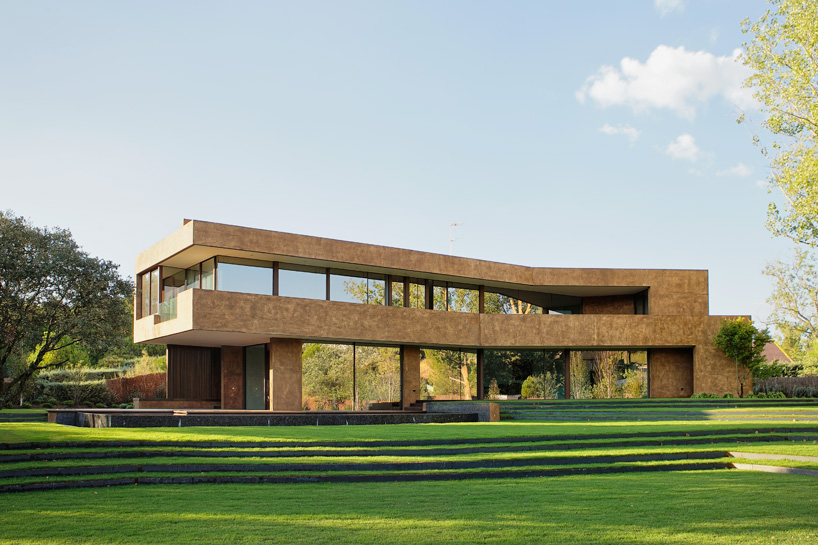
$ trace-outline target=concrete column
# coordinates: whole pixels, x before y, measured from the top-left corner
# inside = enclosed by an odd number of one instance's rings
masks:
[[[244,409],[245,402],[244,395],[244,380],[243,347],[227,346],[221,346],[221,409],[240,410]]]
[[[420,400],[420,348],[416,346],[401,345],[400,352],[401,388],[402,386],[401,404],[402,408],[406,408],[416,401]]]
[[[275,339],[270,339],[269,350],[269,358],[270,410],[283,411],[302,411],[302,342],[298,339]]]

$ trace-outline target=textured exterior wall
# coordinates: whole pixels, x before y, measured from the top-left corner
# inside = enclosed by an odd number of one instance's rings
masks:
[[[416,346],[403,346],[401,349],[401,366],[402,406],[405,408],[419,400],[420,376],[420,348]]]
[[[634,295],[620,295],[618,296],[609,296],[587,297],[583,298],[582,305],[582,314],[602,314],[625,315],[633,315],[635,312],[634,299]]]
[[[245,405],[244,392],[244,376],[243,347],[229,346],[222,346],[221,351],[221,368],[222,372],[221,387],[221,409],[244,409]]]
[[[302,411],[302,341],[298,339],[271,339],[269,344],[270,362],[270,383],[271,387],[270,410],[285,411]]]
[[[689,397],[693,392],[693,348],[683,348],[681,349],[651,349],[649,355],[650,391],[650,398],[672,398]]]

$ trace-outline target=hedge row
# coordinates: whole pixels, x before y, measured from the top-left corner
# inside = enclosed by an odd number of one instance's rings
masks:
[[[782,392],[788,397],[818,397],[818,376],[800,376],[798,377],[774,377],[763,380],[756,380],[754,384],[754,393],[769,393]]]
[[[104,380],[98,380],[94,381],[68,382],[61,382],[39,381],[38,386],[42,387],[42,393],[37,397],[52,398],[56,400],[60,403],[71,400],[74,405],[94,405],[98,403],[109,405],[115,401]]]
[[[130,403],[134,397],[145,398],[165,398],[166,372],[160,372],[130,377],[126,377],[110,379],[105,381],[107,388],[118,403]]]
[[[123,375],[127,371],[128,367],[115,367],[113,368],[77,368],[59,369],[42,371],[39,375],[39,380],[47,382],[77,382],[96,381],[113,378]]]

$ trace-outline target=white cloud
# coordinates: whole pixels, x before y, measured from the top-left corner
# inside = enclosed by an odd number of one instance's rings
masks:
[[[720,32],[718,28],[714,27],[710,32],[710,41],[715,43],[718,39],[720,35]]]
[[[606,123],[598,130],[601,132],[608,135],[623,135],[627,138],[631,146],[637,141],[641,133],[641,131],[627,124],[621,124],[615,127]]]
[[[660,14],[663,17],[674,11],[682,12],[684,9],[684,0],[654,0],[654,7]]]
[[[697,107],[708,100],[719,95],[743,109],[753,107],[752,91],[743,87],[743,82],[752,72],[735,58],[742,52],[737,48],[731,56],[717,56],[705,51],[692,52],[682,47],[675,48],[661,44],[650,55],[645,63],[627,56],[620,61],[620,67],[602,66],[597,73],[589,77],[574,96],[583,104],[588,97],[602,107],[617,105],[630,106],[636,113],[653,109],[669,109],[681,116],[691,119],[695,117]]]
[[[757,179],[756,184],[757,187],[766,189],[768,185],[767,181],[765,180],[758,180]]]
[[[747,177],[751,175],[754,170],[740,162],[734,166],[727,169],[721,170],[717,172],[717,176],[730,176]]]
[[[695,162],[699,160],[703,154],[701,150],[695,143],[695,138],[691,135],[686,133],[681,135],[674,141],[669,144],[665,150],[665,153],[676,159],[681,159]]]

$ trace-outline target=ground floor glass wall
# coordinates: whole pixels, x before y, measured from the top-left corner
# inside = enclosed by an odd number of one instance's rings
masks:
[[[564,399],[564,351],[542,350],[484,350],[484,399],[530,398],[537,399]]]
[[[400,356],[398,347],[380,347],[339,344],[304,343],[302,355],[302,402],[304,410],[367,410],[372,403],[395,403],[400,401]]]
[[[422,349],[421,353],[420,372],[420,398],[427,400],[464,400],[477,399],[477,362],[476,351],[454,350]]]
[[[570,351],[570,394],[573,399],[648,398],[648,359],[646,350],[625,350],[623,351]]]

